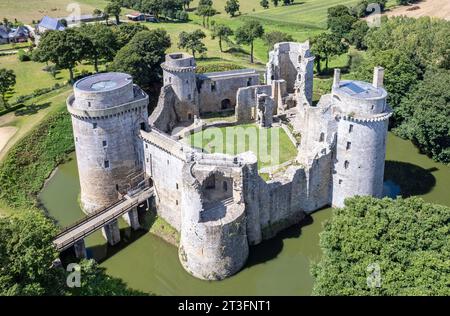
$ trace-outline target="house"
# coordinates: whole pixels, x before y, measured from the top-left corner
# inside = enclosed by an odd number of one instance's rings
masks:
[[[134,12],[134,13],[127,14],[126,16],[129,20],[136,21],[156,22],[158,22],[158,21],[155,16],[138,12]]]
[[[0,26],[0,44],[5,44],[9,43],[9,31],[5,26],[1,25]]]
[[[100,15],[95,15],[91,14],[76,16],[71,16],[67,18],[63,18],[57,19],[60,21],[63,19],[65,19],[66,20],[68,25],[91,22],[100,21],[105,19],[105,15],[103,13]]]
[[[12,42],[16,43],[23,42],[27,42],[29,37],[29,30],[24,26],[20,26],[12,30],[11,28],[11,30],[9,34],[9,41]]]
[[[49,30],[56,30],[61,31],[65,29],[65,28],[59,19],[49,17],[45,15],[36,27],[36,31],[39,35]]]

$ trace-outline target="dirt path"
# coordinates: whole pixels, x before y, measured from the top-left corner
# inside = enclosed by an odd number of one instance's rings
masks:
[[[16,127],[12,126],[9,126],[5,127],[0,127],[0,152],[1,152],[8,142],[13,136],[16,133],[17,129]]]
[[[450,0],[423,0],[408,6],[399,6],[384,14],[390,17],[393,16],[398,16],[403,15],[416,18],[424,16],[428,16],[442,18],[450,21]],[[415,10],[410,10],[414,7],[419,7]]]

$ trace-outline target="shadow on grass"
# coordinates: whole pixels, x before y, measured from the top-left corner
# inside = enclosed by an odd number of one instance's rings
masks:
[[[15,110],[15,115],[18,116],[32,115],[38,113],[39,111],[49,107],[52,104],[49,102],[44,102],[46,103],[38,104],[32,104],[24,107],[16,111]]]

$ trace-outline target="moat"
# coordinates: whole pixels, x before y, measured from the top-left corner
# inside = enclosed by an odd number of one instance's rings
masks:
[[[236,275],[223,281],[210,282],[198,280],[184,271],[178,259],[177,248],[149,233],[132,233],[125,223],[121,222],[123,240],[117,247],[107,247],[106,242],[99,231],[86,239],[88,255],[99,261],[111,275],[122,278],[130,287],[163,295],[308,295],[312,292],[313,281],[310,271],[310,262],[320,259],[319,236],[324,222],[331,217],[331,209],[326,209],[314,213],[302,223],[286,230],[273,239],[251,248],[249,260],[245,268]],[[400,193],[405,196],[416,195],[423,196],[425,200],[450,206],[450,196],[447,191],[450,186],[450,167],[436,163],[425,156],[418,153],[416,148],[408,141],[401,140],[390,133],[387,145],[385,192],[392,197]],[[69,225],[84,216],[78,204],[79,188],[78,173],[74,153],[71,160],[59,167],[42,192],[41,199],[51,216],[55,218],[61,226]]]

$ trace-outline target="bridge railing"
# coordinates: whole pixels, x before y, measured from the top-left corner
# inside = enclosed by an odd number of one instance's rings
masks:
[[[108,211],[113,208],[127,200],[123,197],[122,199],[106,207],[91,213],[90,213],[81,219],[70,225],[62,229],[61,232],[56,235],[55,238],[56,239],[61,236],[67,234],[68,232],[73,230],[79,227],[92,218],[96,217]]]
[[[71,245],[76,241],[83,238],[88,235],[100,228],[106,225],[107,223],[112,221],[116,219],[121,216],[124,211],[127,211],[132,208],[138,205],[140,201],[137,201],[124,207],[118,210],[117,212],[113,213],[101,221],[78,233],[62,243],[58,245],[55,245],[57,249],[57,250],[61,250],[65,248],[67,247],[65,246]]]

